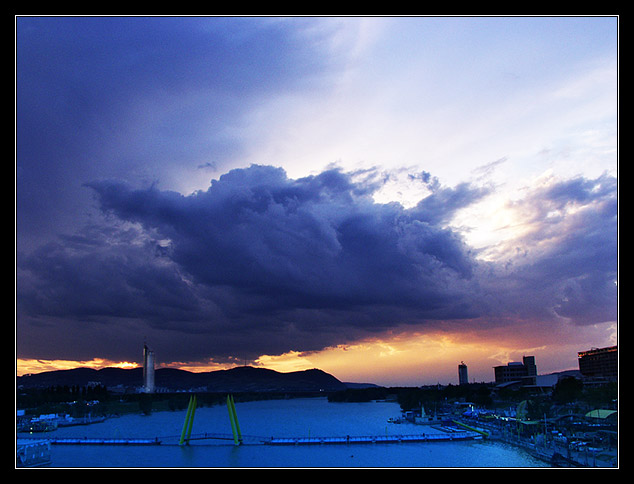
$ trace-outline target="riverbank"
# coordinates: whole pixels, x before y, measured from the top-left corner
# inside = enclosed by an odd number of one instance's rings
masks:
[[[595,448],[587,446],[577,449],[572,448],[569,444],[552,439],[547,441],[542,439],[541,443],[535,443],[535,439],[523,438],[508,432],[503,432],[497,427],[480,423],[475,424],[470,421],[470,424],[487,430],[489,434],[488,439],[493,441],[511,445],[524,450],[534,457],[555,467],[583,467],[614,468],[618,466],[618,452],[617,448],[609,449]]]
[[[616,449],[611,450],[587,448],[581,451],[572,449],[568,446],[563,445],[559,445],[554,441],[545,446],[540,446],[524,439],[508,438],[504,438],[500,436],[492,436],[491,440],[508,444],[515,446],[524,450],[534,457],[543,461],[549,463],[555,467],[584,467],[607,468],[615,468],[618,464],[618,454]]]

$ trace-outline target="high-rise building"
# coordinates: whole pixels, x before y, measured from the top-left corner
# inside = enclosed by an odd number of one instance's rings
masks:
[[[468,384],[468,371],[467,366],[463,361],[458,365],[458,369],[459,383],[460,385],[467,384]]]
[[[514,382],[519,382],[525,385],[533,385],[536,383],[537,371],[534,356],[523,356],[523,363],[515,362],[511,362],[504,366],[498,366],[494,367],[495,381],[497,384]]]
[[[601,348],[595,348],[585,351],[578,352],[578,356],[579,370],[584,377],[589,378],[602,378],[611,380],[615,380],[618,376],[618,350],[616,346]]]
[[[154,380],[154,352],[150,350],[146,344],[144,344],[143,355],[143,391],[147,393],[153,393],[155,385]]]
[[[523,356],[523,364],[525,367],[527,372],[527,376],[529,377],[533,377],[533,378],[537,376],[537,371],[535,361],[535,357],[533,356]]]

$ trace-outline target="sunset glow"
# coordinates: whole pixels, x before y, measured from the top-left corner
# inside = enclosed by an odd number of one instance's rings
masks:
[[[52,360],[44,360],[24,359],[18,358],[16,362],[16,370],[17,376],[22,376],[27,374],[38,373],[49,371],[64,370],[78,368],[86,368],[99,369],[111,367],[126,369],[131,369],[140,366],[136,363],[126,362],[115,362],[102,359],[95,359],[88,361]]]
[[[503,328],[493,329],[487,334],[438,331],[424,334],[407,332],[346,345],[339,345],[314,352],[301,352],[293,351],[279,355],[262,355],[254,361],[226,363],[203,362],[193,363],[174,362],[162,363],[157,368],[170,367],[197,373],[229,369],[244,364],[284,372],[300,371],[317,368],[337,376],[342,381],[375,383],[387,386],[412,386],[457,383],[457,365],[462,361],[467,363],[471,380],[477,382],[493,381],[493,367],[513,361],[520,361],[523,355],[535,355],[540,373],[545,374],[562,370],[577,369],[577,352],[599,341],[602,346],[611,346],[617,343],[617,328],[614,324],[608,337],[602,340],[604,328],[600,326],[587,328],[572,335],[566,332],[552,336],[551,343],[545,344],[537,332],[532,337],[530,327],[520,334],[503,334]],[[17,372],[19,376],[30,373],[86,367],[97,369],[112,367],[128,369],[139,367],[138,363],[122,362],[112,362],[100,359],[89,361],[50,361],[17,359]],[[564,345],[559,344],[562,339],[569,342]]]

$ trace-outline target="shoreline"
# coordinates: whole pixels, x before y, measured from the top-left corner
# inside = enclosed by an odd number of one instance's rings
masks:
[[[618,468],[618,449],[611,451],[602,450],[600,453],[595,451],[589,452],[588,448],[584,451],[571,450],[563,445],[558,445],[553,441],[548,446],[538,446],[532,442],[519,440],[515,438],[506,438],[501,435],[498,429],[491,429],[487,428],[489,435],[487,439],[494,442],[507,444],[527,452],[532,456],[555,467],[588,468]]]

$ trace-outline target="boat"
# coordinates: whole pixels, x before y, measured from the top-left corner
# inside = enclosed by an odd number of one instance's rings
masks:
[[[56,430],[58,427],[58,423],[56,420],[46,419],[33,419],[23,423],[18,426],[18,432],[26,432],[30,433],[39,432],[48,432]]]
[[[16,446],[16,467],[40,467],[50,465],[51,461],[50,442],[46,440],[40,440],[18,439]]]
[[[94,423],[98,423],[102,422],[106,420],[106,416],[98,417],[94,417],[90,416],[84,417],[75,417],[65,416],[64,418],[60,418],[57,422],[58,427],[66,427],[73,426],[86,425]]]
[[[42,415],[28,420],[22,419],[18,421],[17,428],[18,432],[26,432],[30,433],[39,432],[48,432],[56,430],[59,427],[64,427],[85,425],[102,422],[106,420],[106,416],[94,417],[90,415],[83,417],[72,417],[68,415],[60,416],[53,414],[48,415]]]

